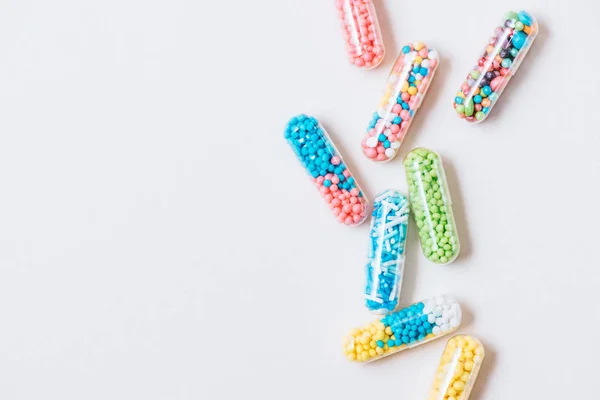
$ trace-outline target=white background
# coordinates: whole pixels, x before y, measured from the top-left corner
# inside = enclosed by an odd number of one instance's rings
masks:
[[[378,69],[366,72],[348,66],[332,0],[209,1],[157,0],[7,0],[0,3],[0,383],[1,400],[186,399],[426,399],[445,339],[364,366],[347,362],[341,352],[341,339],[350,329],[371,319],[362,302],[368,223],[352,230],[337,224],[281,136],[288,117],[304,112],[321,119],[370,199],[385,188],[407,189],[400,159],[414,146],[429,146],[444,157],[463,249],[457,262],[442,268],[424,260],[413,232],[410,236],[402,297],[404,304],[442,293],[456,294],[467,312],[461,331],[480,337],[488,353],[471,399],[596,399],[600,271],[599,134],[598,5],[590,0],[527,0],[519,2],[377,1],[388,57]],[[442,64],[396,161],[378,166],[362,156],[360,141],[400,46],[418,39],[439,50]],[[451,100],[503,14],[511,8],[529,10],[539,21],[541,31],[521,69],[486,122],[472,126],[456,117]]]

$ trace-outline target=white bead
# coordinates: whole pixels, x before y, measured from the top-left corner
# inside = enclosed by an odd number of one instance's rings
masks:
[[[430,60],[426,59],[422,61],[421,65],[422,67],[427,69],[428,67],[429,69],[430,64]]]
[[[443,309],[439,306],[437,306],[434,310],[434,314],[436,317],[440,317],[443,313]]]
[[[428,52],[428,58],[431,60],[438,60],[439,56],[437,52],[438,51],[432,50]]]
[[[396,141],[392,143],[391,146],[392,149],[397,150],[400,146],[400,142],[398,141]]]
[[[459,322],[457,318],[451,318],[449,322],[450,326],[453,328],[455,328],[459,326]]]
[[[428,317],[428,322],[431,324],[435,323],[436,319],[436,318],[433,314],[429,314]]]
[[[378,110],[378,114],[380,118],[384,118],[386,114],[386,110],[383,108],[381,108]]]
[[[427,305],[425,305],[422,311],[424,315],[425,314],[429,314],[431,311],[431,307],[430,307]]]
[[[450,330],[450,328],[448,324],[444,324],[441,326],[441,330],[444,332],[446,332]]]
[[[390,148],[389,148],[385,150],[385,154],[388,158],[392,158],[394,157],[396,153],[394,149]]]
[[[444,322],[442,318],[437,318],[435,322],[436,325],[440,326],[444,324]]]
[[[384,125],[387,129],[388,128],[391,127],[392,123],[390,121],[386,121]]]
[[[369,137],[366,141],[366,145],[370,148],[374,148],[377,147],[378,141],[377,137]]]
[[[389,129],[385,129],[383,133],[387,138],[390,134],[391,136],[391,130]]]
[[[441,331],[440,327],[437,326],[433,327],[433,331],[432,329],[433,334],[438,335],[442,332]]]
[[[419,81],[423,79],[423,76],[419,73],[418,72],[415,76],[415,80],[418,80]]]

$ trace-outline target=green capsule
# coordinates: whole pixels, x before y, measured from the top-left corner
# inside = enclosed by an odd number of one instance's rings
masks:
[[[474,112],[475,107],[474,106],[474,102],[472,98],[471,97],[465,106],[465,115],[468,117],[472,116]]]

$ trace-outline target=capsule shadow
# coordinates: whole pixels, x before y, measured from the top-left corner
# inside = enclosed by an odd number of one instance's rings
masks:
[[[446,158],[443,158],[443,164],[449,188],[452,201],[452,208],[456,222],[460,243],[460,251],[458,259],[463,260],[468,260],[471,254],[471,241],[466,217],[464,204],[459,182],[455,170],[451,161]]]
[[[463,330],[466,328],[470,328],[473,323],[474,319],[473,318],[473,313],[469,307],[470,306],[466,305],[459,299],[460,306],[462,315],[462,318],[459,330]]]
[[[540,58],[550,34],[548,31],[549,25],[542,25],[538,19],[539,32],[528,53],[516,72],[506,87],[490,114],[487,120],[494,121],[498,118],[502,117],[507,103],[511,101],[513,91],[520,91],[521,95],[527,90],[525,85],[528,80],[534,78],[536,69],[541,68],[544,61]],[[525,117],[525,112],[519,117]],[[524,106],[523,110],[527,109]]]
[[[391,65],[393,64],[388,64],[390,59],[395,61],[395,59],[397,56],[397,47],[393,31],[393,26],[392,24],[384,2],[374,2],[375,7],[381,31],[383,36],[383,40],[385,49],[385,57],[383,62],[378,68],[387,65]]]
[[[496,366],[496,352],[494,348],[484,342],[483,343],[485,351],[485,357],[481,365],[481,368],[478,375],[477,380],[474,385],[470,396],[470,400],[485,399],[489,397],[487,390],[486,382],[490,381],[490,379]]]
[[[413,218],[410,215],[408,228],[407,241],[405,246],[406,252],[406,259],[403,273],[400,303],[403,304],[412,302],[415,297],[415,290],[418,274],[421,254],[422,252],[418,234],[414,234],[411,232],[419,232]]]

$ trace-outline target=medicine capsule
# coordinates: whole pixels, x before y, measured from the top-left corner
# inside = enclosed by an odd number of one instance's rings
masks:
[[[372,0],[335,0],[335,4],[341,21],[341,25],[348,55],[349,62],[357,67],[365,69],[372,69],[378,66],[383,60],[385,53],[382,36],[375,8]]]
[[[479,340],[473,337],[464,335],[458,335],[449,339],[445,348],[439,365],[435,375],[434,381],[429,398],[429,400],[452,399],[456,399],[467,400],[475,382],[485,355],[484,347]]]
[[[417,303],[389,314],[359,328],[352,330],[343,343],[345,354],[348,360],[359,362],[370,362],[404,350],[415,347],[455,331],[460,325],[462,318],[462,312],[459,304],[453,297],[444,295]]]
[[[532,16],[524,11],[517,12],[511,11],[505,14],[501,24],[495,30],[494,34],[489,40],[482,54],[462,85],[454,100],[454,107],[458,115],[470,122],[480,122],[487,118],[490,112],[513,75],[515,74],[538,34],[538,24]]]
[[[368,202],[358,184],[325,130],[315,118],[304,115],[300,115],[290,119],[284,133],[285,138],[312,179],[327,204],[339,221],[347,225],[354,226],[364,222],[367,216]]]
[[[407,197],[395,190],[390,189],[378,195],[375,199],[372,214],[368,255],[366,267],[365,304],[370,311],[380,314],[386,314],[394,310],[398,306],[405,260],[405,247],[408,227],[409,205]]]
[[[418,148],[409,152],[404,159],[404,163],[409,189],[409,194],[411,206],[419,234],[422,251],[426,258],[437,264],[449,264],[457,258],[460,248],[459,240],[452,208],[452,203],[441,158],[436,152],[423,148]]]
[[[438,67],[439,55],[437,51],[420,42],[416,42],[403,47],[400,55],[396,61],[388,78],[383,96],[367,128],[367,133],[362,142],[363,153],[369,158],[375,161],[389,161],[395,157],[416,113],[420,106]]]

